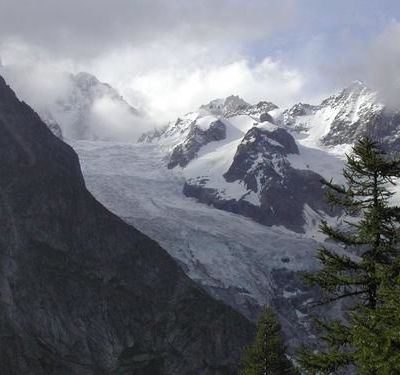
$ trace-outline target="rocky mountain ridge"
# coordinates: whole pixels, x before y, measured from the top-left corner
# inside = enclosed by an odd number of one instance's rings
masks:
[[[377,93],[367,88],[363,83],[356,81],[348,87],[324,100],[318,105],[300,103],[283,111],[271,102],[261,102],[252,106],[237,96],[214,100],[159,131],[142,137],[142,142],[155,142],[165,147],[169,168],[179,167],[186,181],[183,190],[184,194],[216,207],[246,216],[266,225],[281,225],[299,232],[305,232],[311,217],[328,218],[338,215],[339,211],[332,211],[324,202],[321,180],[339,176],[342,160],[354,141],[364,135],[369,135],[383,143],[388,151],[400,151],[400,112],[389,109],[382,104]],[[223,138],[212,138],[211,142],[195,136],[197,128],[204,132],[211,131],[210,124],[216,121],[225,125],[227,135]],[[273,138],[275,133],[294,146],[295,152],[285,153],[285,147]],[[273,141],[277,147],[270,147]],[[327,165],[332,168],[331,175]]]
[[[212,205],[217,208],[244,215],[266,225],[282,225],[292,230],[303,232],[309,218],[308,214],[304,213],[305,208],[317,215],[330,215],[330,210],[324,202],[323,189],[321,184],[322,176],[310,170],[300,170],[291,166],[288,155],[299,153],[295,140],[286,127],[275,125],[272,113],[277,110],[277,106],[269,102],[261,102],[253,107],[234,95],[224,100],[215,100],[200,107],[198,112],[190,113],[157,133],[144,135],[141,140],[145,142],[157,142],[165,148],[168,155],[167,168],[181,167],[186,180],[183,191],[186,196],[197,198],[201,202]],[[215,123],[223,130],[220,135],[216,134]],[[207,141],[204,134],[208,134]]]
[[[277,123],[304,135],[316,145],[330,147],[352,144],[361,137],[367,135],[382,143],[388,151],[393,151],[399,148],[399,131],[400,127],[399,116],[399,111],[385,106],[380,99],[378,93],[368,88],[361,81],[355,81],[348,87],[324,100],[318,105],[298,104],[287,110],[277,117]]]
[[[238,313],[211,298],[184,274],[171,257],[155,242],[108,211],[87,191],[77,156],[72,148],[54,136],[31,108],[19,101],[1,77],[0,80],[0,202],[0,263],[2,271],[0,281],[0,360],[2,372],[9,374],[108,374],[112,373],[135,374],[234,374],[243,346],[250,341],[255,328]]]

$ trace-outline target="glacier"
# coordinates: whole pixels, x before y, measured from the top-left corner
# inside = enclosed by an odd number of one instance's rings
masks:
[[[298,272],[312,269],[317,266],[314,255],[319,242],[309,233],[301,234],[292,232],[283,227],[267,227],[242,216],[219,210],[182,195],[184,177],[179,171],[166,169],[165,152],[158,144],[138,144],[97,141],[70,141],[79,156],[87,187],[98,200],[110,210],[155,240],[173,256],[189,276],[200,284],[212,295],[230,305],[251,319],[255,319],[259,306],[265,304],[273,305],[280,317],[291,349],[312,337],[310,323],[298,318],[295,309],[306,315],[311,311],[306,301],[316,296],[301,283]]]

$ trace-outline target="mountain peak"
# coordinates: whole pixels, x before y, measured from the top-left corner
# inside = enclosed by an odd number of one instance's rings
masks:
[[[364,91],[370,92],[371,90],[367,87],[363,81],[359,80],[354,80],[346,87],[342,90],[342,93],[346,93],[348,94],[350,93],[359,94]]]
[[[95,90],[100,90],[104,92],[110,92],[114,97],[120,96],[114,88],[108,84],[100,81],[97,77],[87,72],[80,72],[76,74],[71,74],[71,80],[75,83],[77,87],[87,92]]]
[[[95,83],[99,83],[100,81],[94,75],[87,72],[85,72],[81,71],[83,72],[79,72],[76,74],[71,76],[75,77],[76,80],[81,81],[91,82]]]
[[[361,81],[355,79],[350,85],[346,87],[336,94],[333,95],[323,101],[320,106],[324,107],[329,106],[336,107],[340,105],[344,105],[347,107],[357,106],[361,102],[368,101],[368,102],[377,100],[374,91],[370,89]]]
[[[366,87],[365,83],[363,81],[359,80],[353,80],[349,86],[347,87],[349,88],[353,88]]]
[[[250,107],[250,104],[237,95],[231,95],[223,99],[219,98],[220,99],[215,99],[211,101],[207,104],[201,106],[199,111],[204,111],[212,114],[227,117],[231,116],[235,114],[240,111]]]
[[[76,74],[66,73],[67,81],[66,90],[52,102],[47,103],[45,106],[37,108],[37,110],[46,123],[57,123],[61,128],[63,133],[67,139],[83,140],[94,139],[110,140],[133,139],[138,135],[134,129],[136,121],[142,114],[128,103],[117,90],[110,85],[101,81],[91,73],[85,72],[80,72]],[[119,126],[117,131],[115,125],[116,118],[124,120],[123,126]]]
[[[249,106],[250,104],[248,103],[239,96],[237,95],[231,95],[225,98],[225,100],[224,105],[227,106],[231,105],[238,106]]]

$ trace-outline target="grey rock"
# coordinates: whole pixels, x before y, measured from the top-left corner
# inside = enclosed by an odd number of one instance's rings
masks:
[[[196,157],[201,147],[211,142],[226,139],[226,126],[222,121],[218,120],[211,123],[209,127],[205,130],[201,129],[196,125],[196,120],[192,124],[189,133],[182,143],[178,144],[173,150],[169,159],[168,168],[171,169],[177,166],[184,167],[192,160]]]
[[[400,152],[400,112],[393,111],[385,108],[378,112],[367,112],[362,114],[356,122],[349,122],[338,119],[333,121],[331,128],[328,134],[321,139],[324,145],[332,146],[348,143],[352,143],[364,136],[368,136],[380,143],[389,152]]]
[[[217,116],[221,116],[227,118],[234,116],[241,113],[251,106],[251,105],[238,96],[232,95],[224,99],[217,99],[213,100],[209,103],[200,107],[200,111],[203,111]]]

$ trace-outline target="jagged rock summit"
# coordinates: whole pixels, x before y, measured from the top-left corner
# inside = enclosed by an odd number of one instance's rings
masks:
[[[243,215],[263,224],[271,226],[280,225],[297,232],[304,232],[311,218],[332,214],[330,207],[324,203],[324,192],[321,182],[322,176],[311,170],[291,166],[290,155],[299,155],[299,150],[287,124],[275,124],[274,113],[278,108],[274,103],[264,101],[252,106],[237,96],[230,96],[225,99],[216,99],[205,105],[201,106],[198,112],[189,113],[160,131],[142,136],[143,142],[158,142],[168,149],[168,168],[181,167],[185,180],[183,191],[186,196],[195,198],[201,202],[212,205],[217,208]]]
[[[355,81],[346,88],[324,100],[318,105],[312,105],[300,103],[283,112],[277,121],[280,125],[285,126],[306,136],[307,140],[306,144],[310,146],[334,147],[353,143],[361,137],[367,135],[382,143],[388,151],[400,151],[400,139],[399,135],[400,123],[400,112],[386,106],[381,100],[377,92],[370,89],[363,83],[359,81]]]
[[[254,328],[245,318],[224,305],[214,300],[187,278],[171,257],[153,241],[105,209],[86,189],[76,153],[70,147],[54,136],[31,108],[20,101],[0,77],[0,263],[1,267],[0,290],[0,367],[3,374],[91,374],[234,374],[241,350],[251,339]]]
[[[321,179],[340,178],[345,153],[351,151],[351,147],[356,140],[367,135],[378,141],[390,152],[400,152],[400,112],[383,104],[378,94],[359,81],[355,81],[346,88],[324,100],[318,105],[299,103],[285,110],[279,109],[275,104],[266,101],[251,105],[239,97],[232,95],[224,99],[216,99],[203,106],[196,112],[190,113],[152,134],[143,135],[142,141],[159,143],[167,150],[167,164],[169,168],[182,167],[181,174],[185,177],[184,194],[216,207],[246,216],[266,225],[281,225],[297,232],[307,232],[310,223],[336,216],[339,212],[331,209],[325,204]],[[215,135],[214,124],[218,122],[222,131]],[[294,144],[290,153],[283,142]],[[278,133],[281,140],[275,139]]]

